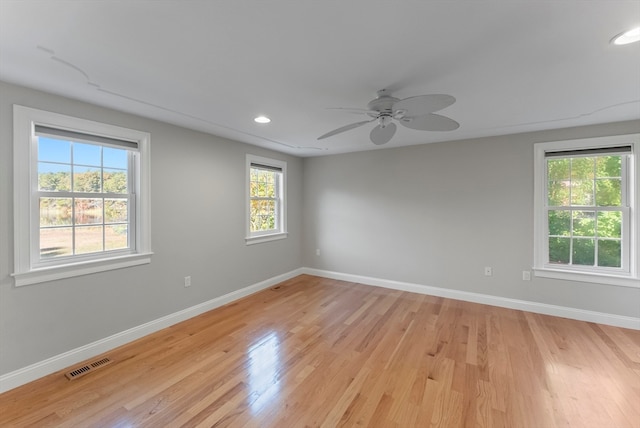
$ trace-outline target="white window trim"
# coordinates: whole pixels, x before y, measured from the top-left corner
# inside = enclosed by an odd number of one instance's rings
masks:
[[[13,105],[14,143],[14,271],[12,275],[17,286],[39,283],[149,263],[151,259],[150,200],[150,133],[143,132],[22,106]],[[65,264],[35,268],[32,252],[33,233],[31,217],[32,192],[37,183],[32,182],[31,166],[35,148],[34,128],[36,124],[125,140],[137,142],[140,157],[135,190],[136,204],[135,221],[136,225],[135,252],[131,254],[104,257],[80,262],[76,260]]]
[[[248,154],[246,155],[245,190],[245,241],[246,245],[250,245],[278,240],[287,238],[288,234],[287,229],[287,181],[286,162],[278,160]],[[282,170],[281,197],[279,210],[280,214],[279,223],[280,223],[278,232],[251,232],[249,223],[250,213],[250,174],[251,164],[259,164],[267,166],[273,166]]]
[[[536,276],[541,277],[602,284],[640,288],[640,282],[638,260],[640,253],[640,228],[639,224],[640,214],[638,210],[640,202],[640,187],[638,169],[640,165],[640,134],[623,135],[540,143],[534,144],[534,264],[533,268]],[[545,213],[546,187],[546,179],[545,152],[550,151],[574,150],[615,146],[632,145],[632,153],[628,170],[629,179],[632,189],[628,189],[627,195],[630,209],[629,232],[629,268],[628,273],[612,273],[583,270],[576,268],[554,268],[546,265],[545,254],[547,223]]]

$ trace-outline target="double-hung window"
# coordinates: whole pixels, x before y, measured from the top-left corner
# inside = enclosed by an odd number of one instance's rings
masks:
[[[246,167],[247,171],[247,218],[246,243],[250,244],[285,238],[287,234],[286,229],[286,206],[285,202],[286,188],[286,162],[251,155],[247,155]]]
[[[45,281],[145,263],[149,262],[148,148],[150,134],[14,105],[15,161],[15,272],[16,284],[21,285]]]
[[[638,152],[640,148],[639,135],[609,137],[536,144],[535,229],[535,275],[617,285],[640,286],[638,279]]]

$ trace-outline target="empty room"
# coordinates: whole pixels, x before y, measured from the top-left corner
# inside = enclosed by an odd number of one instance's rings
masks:
[[[0,0],[0,426],[5,427],[574,427],[640,428],[640,1],[624,1],[213,0],[161,1]]]

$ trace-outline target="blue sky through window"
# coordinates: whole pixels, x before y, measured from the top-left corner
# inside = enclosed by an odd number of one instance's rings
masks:
[[[73,143],[73,156],[74,164],[79,165],[95,166],[100,167],[101,165],[101,147],[96,145],[79,143]]]
[[[103,166],[110,168],[127,169],[128,164],[128,160],[127,151],[123,149],[119,149],[107,147],[103,147]]]
[[[101,166],[100,157],[100,152],[102,149],[103,166],[114,169],[120,169],[127,170],[128,162],[127,150],[96,145],[74,142],[46,137],[38,137],[38,160],[42,162],[51,162],[71,164],[71,151],[73,147],[73,156],[74,164],[79,165],[85,165],[99,167]],[[50,169],[45,172],[55,172],[54,166],[49,166]]]
[[[67,163],[68,165],[71,161],[71,143],[67,141],[43,137],[38,137],[38,160],[41,161]]]

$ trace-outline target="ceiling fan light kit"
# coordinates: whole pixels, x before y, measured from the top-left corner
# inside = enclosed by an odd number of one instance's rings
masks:
[[[377,98],[367,103],[367,109],[347,108],[340,109],[355,113],[364,114],[373,119],[358,122],[343,126],[320,136],[318,140],[324,139],[332,136],[364,125],[375,121],[377,124],[370,133],[370,140],[377,145],[385,144],[391,140],[397,130],[397,126],[393,120],[408,128],[416,130],[444,132],[452,131],[460,127],[458,122],[445,116],[434,114],[435,111],[441,110],[451,105],[456,101],[452,95],[438,94],[423,95],[400,99],[392,96],[384,89],[377,92]]]

